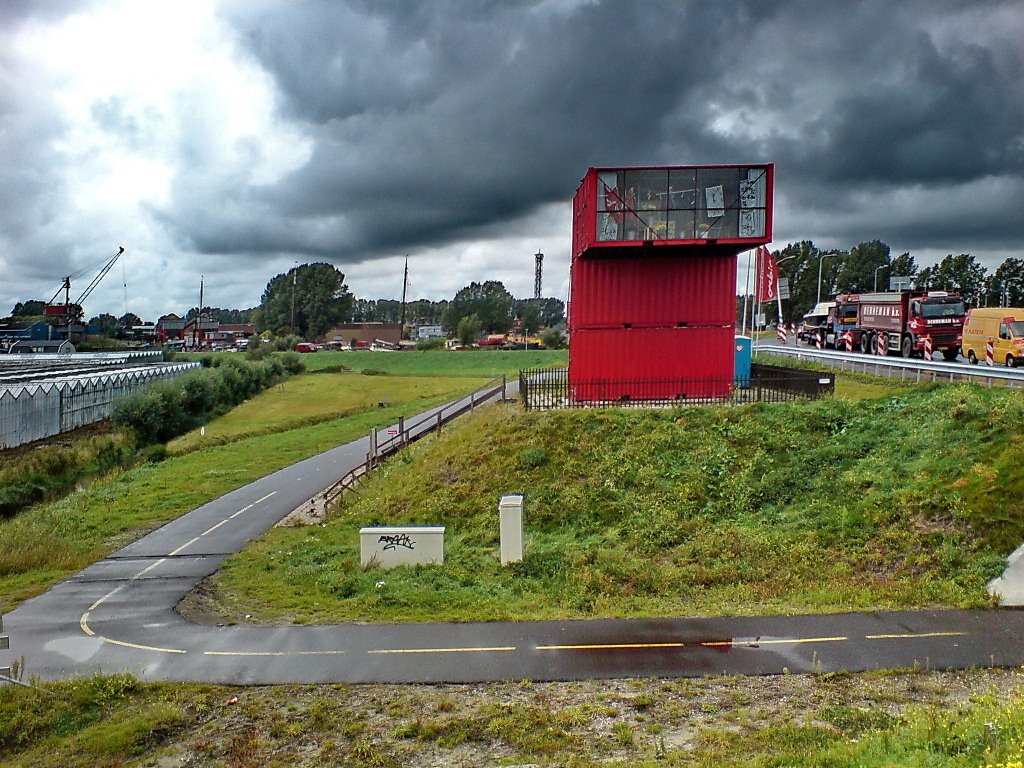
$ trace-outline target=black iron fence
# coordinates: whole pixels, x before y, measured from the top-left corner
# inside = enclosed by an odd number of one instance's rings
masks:
[[[526,410],[562,408],[624,407],[673,407],[683,405],[726,404],[736,405],[757,402],[783,402],[801,399],[815,399],[834,393],[835,375],[769,365],[752,364],[750,377],[732,379],[612,380],[576,382],[570,387],[567,367],[520,370],[520,391]]]

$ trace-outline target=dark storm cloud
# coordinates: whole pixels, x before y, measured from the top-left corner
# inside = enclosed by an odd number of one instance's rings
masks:
[[[1020,250],[1019,213],[1024,187],[1024,8],[1019,1],[928,0],[844,2],[747,0],[714,4],[682,0],[431,2],[227,0],[216,5],[220,29],[202,30],[214,53],[237,70],[238,81],[223,72],[210,88],[190,59],[168,60],[188,75],[148,103],[133,92],[104,91],[88,107],[89,130],[104,135],[97,154],[73,149],[77,125],[54,94],[67,74],[58,69],[37,74],[28,44],[0,46],[0,249],[0,279],[39,277],[55,283],[68,264],[102,255],[112,231],[129,223],[182,273],[195,253],[236,258],[257,275],[264,265],[328,259],[351,263],[438,247],[456,251],[481,238],[498,244],[537,235],[559,242],[547,204],[568,203],[587,166],[775,162],[777,237],[846,246],[879,237],[899,249],[1003,253]],[[165,177],[120,222],[103,207],[78,213],[75,202],[90,194],[80,186],[125,156],[152,158]],[[106,4],[0,3],[0,28],[9,42],[25,29],[42,39],[69,17]],[[274,94],[271,118],[261,111],[265,91]],[[564,253],[571,235],[565,211]]]
[[[1018,5],[921,2],[900,4],[738,3],[726,7],[677,2],[537,3],[258,3],[245,2],[224,11],[241,43],[274,79],[281,94],[283,116],[302,125],[315,144],[309,162],[272,188],[227,190],[230,227],[213,214],[188,217],[187,236],[202,250],[314,251],[368,258],[406,248],[472,237],[495,222],[521,217],[542,204],[569,198],[589,165],[774,161],[779,167],[779,191],[812,219],[830,207],[870,206],[893,190],[933,184],[953,189],[985,177],[1021,178],[1024,148],[1021,49],[1010,29],[1000,38],[996,14],[1013,21]],[[959,232],[954,210],[940,216],[908,210],[900,234],[937,227]],[[977,228],[996,241],[1017,236],[996,200],[989,220]],[[854,218],[850,236],[875,237]],[[256,224],[243,221],[251,207],[261,212]]]
[[[435,243],[474,234],[494,221],[514,219],[549,201],[568,200],[588,165],[663,161],[664,118],[700,95],[702,80],[712,90],[721,55],[708,31],[720,37],[735,32],[736,18],[706,20],[672,4],[586,5],[563,12],[556,6],[496,4],[491,8],[429,2],[410,15],[403,6],[366,5],[340,10],[333,4],[277,7],[244,5],[233,17],[241,38],[282,89],[287,117],[304,122],[316,142],[310,163],[260,197],[291,218],[294,241],[303,242],[309,218],[342,217],[335,248],[352,253],[380,253],[411,244]],[[700,132],[695,132],[687,158],[704,157]],[[685,54],[687,76],[680,77],[678,60]]]

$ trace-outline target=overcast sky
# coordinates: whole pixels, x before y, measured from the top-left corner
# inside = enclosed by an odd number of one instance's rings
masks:
[[[534,253],[544,252],[544,295],[565,298],[568,282],[571,198],[588,166],[775,162],[776,166],[775,249],[806,238],[827,249],[879,238],[925,267],[948,253],[972,253],[991,271],[1007,256],[1024,257],[1024,1],[690,2],[679,0],[407,1],[139,0],[0,0],[0,316],[18,301],[51,298],[66,274],[85,273],[73,283],[73,300],[121,244],[126,253],[85,303],[86,314],[134,312],[149,320],[196,305],[202,273],[209,306],[255,307],[268,280],[298,263],[328,261],[346,273],[349,288],[361,298],[401,298],[403,257],[409,254],[410,298],[446,299],[471,281],[501,280],[517,298],[533,295]]]

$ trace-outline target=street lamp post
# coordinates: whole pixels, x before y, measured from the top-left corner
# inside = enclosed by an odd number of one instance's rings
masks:
[[[874,272],[874,291],[878,292],[877,291],[877,283],[878,271],[884,268],[889,265],[883,264],[876,268]]]
[[[819,258],[819,265],[817,287],[817,296],[816,303],[820,303],[821,288],[822,272],[822,264],[825,257],[837,255],[833,253],[823,253]]]

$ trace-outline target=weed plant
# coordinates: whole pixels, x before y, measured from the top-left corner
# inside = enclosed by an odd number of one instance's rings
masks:
[[[1015,502],[1024,496],[1024,402],[1016,393],[964,385],[920,387],[881,399],[658,410],[603,410],[524,413],[516,407],[491,408],[388,462],[331,512],[326,526],[272,531],[225,565],[218,582],[229,613],[250,613],[269,621],[396,620],[473,620],[624,616],[750,614],[990,605],[986,583],[1003,569],[1006,555],[1024,540],[1024,525]],[[359,566],[359,528],[368,525],[446,525],[445,564],[382,570]],[[497,501],[505,492],[525,494],[525,560],[502,568],[498,561]]]

